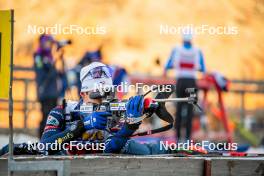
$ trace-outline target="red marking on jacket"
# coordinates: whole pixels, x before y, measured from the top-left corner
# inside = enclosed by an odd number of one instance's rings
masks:
[[[194,69],[194,64],[193,63],[181,62],[180,63],[180,68],[187,69]]]
[[[49,129],[56,129],[60,127],[56,126],[47,125],[46,127],[45,125],[44,131],[45,131]]]

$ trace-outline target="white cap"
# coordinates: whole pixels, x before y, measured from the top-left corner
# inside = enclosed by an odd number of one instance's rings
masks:
[[[182,37],[183,37],[183,41],[191,41],[193,37],[191,33],[184,33]]]
[[[191,28],[187,26],[182,30],[182,35],[183,41],[191,41],[193,38],[193,32],[192,28]]]
[[[86,92],[95,90],[99,88],[103,88],[108,87],[108,88],[113,86],[112,79],[109,68],[104,64],[99,62],[94,62],[82,68],[80,74],[81,88],[81,92]],[[103,77],[93,78],[89,76],[93,69],[98,68],[96,67],[101,67],[104,72],[104,76]]]

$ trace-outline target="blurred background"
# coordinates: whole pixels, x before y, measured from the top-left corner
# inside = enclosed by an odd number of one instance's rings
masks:
[[[89,51],[93,52],[100,49],[103,62],[124,68],[128,74],[128,78],[132,84],[139,78],[143,78],[146,82],[150,80],[163,80],[162,75],[167,60],[173,47],[182,43],[181,35],[172,35],[160,34],[160,25],[179,26],[189,25],[200,26],[204,24],[212,26],[235,26],[239,30],[237,35],[211,35],[207,34],[195,35],[193,40],[194,46],[198,46],[203,52],[208,73],[219,72],[231,81],[229,92],[222,92],[224,100],[224,106],[227,112],[230,127],[234,132],[237,140],[246,141],[254,145],[259,146],[263,137],[264,123],[264,42],[264,35],[263,31],[264,25],[264,0],[232,0],[228,1],[222,0],[217,1],[205,0],[200,1],[184,0],[165,0],[161,1],[141,0],[82,0],[76,1],[72,0],[66,1],[60,0],[56,1],[48,0],[44,1],[30,0],[11,0],[7,1],[1,0],[0,9],[15,9],[14,60],[15,65],[13,91],[14,101],[14,127],[18,129],[28,129],[34,131],[38,126],[41,118],[40,105],[37,101],[33,54],[37,50],[39,34],[28,33],[28,25],[34,25],[46,27],[60,24],[64,26],[77,25],[84,27],[89,26],[104,26],[106,33],[102,34],[82,35],[72,34],[65,35],[61,34],[52,36],[58,41],[66,39],[71,40],[72,44],[63,47],[63,58],[66,70],[74,68],[83,57],[85,52]],[[215,114],[214,107],[218,108],[218,97],[216,91],[210,88],[208,99],[210,103],[206,110],[206,115],[211,130],[218,130],[218,121]],[[0,129],[8,129],[8,102],[0,101]],[[66,99],[78,99],[77,88],[72,87],[70,92],[66,93]],[[194,125],[197,138],[201,137],[199,125]],[[174,73],[170,72],[167,78],[168,82],[174,79]]]

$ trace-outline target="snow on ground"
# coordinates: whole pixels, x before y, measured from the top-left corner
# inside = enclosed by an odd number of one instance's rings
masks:
[[[22,143],[24,142],[29,143],[29,142],[33,143],[38,141],[40,140],[36,137],[33,137],[33,136],[21,133],[15,133],[14,136],[14,143]],[[8,144],[9,140],[9,136],[5,134],[0,134],[0,148],[1,148],[7,144]],[[251,147],[250,147],[248,151],[247,152],[247,153],[258,154],[264,154],[264,147],[255,148]]]
[[[36,137],[31,136],[26,134],[19,133],[15,133],[14,136],[14,141],[15,145],[17,143],[21,143],[26,142],[26,143],[30,142],[34,143],[32,142],[37,142],[39,139]],[[7,144],[8,144],[9,140],[9,135],[0,134],[0,148],[1,148]]]
[[[247,153],[258,154],[264,154],[264,147],[256,148],[250,147],[248,151],[247,152]]]

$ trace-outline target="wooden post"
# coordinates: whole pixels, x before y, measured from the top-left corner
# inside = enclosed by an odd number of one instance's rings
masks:
[[[10,53],[11,51],[10,58],[11,59],[10,66],[10,76],[9,93],[9,127],[10,131],[9,140],[9,160],[12,160],[13,158],[13,97],[12,93],[13,77],[13,45],[14,37],[13,39],[14,33],[14,10],[11,10],[11,22],[10,20],[11,26],[11,48]]]

